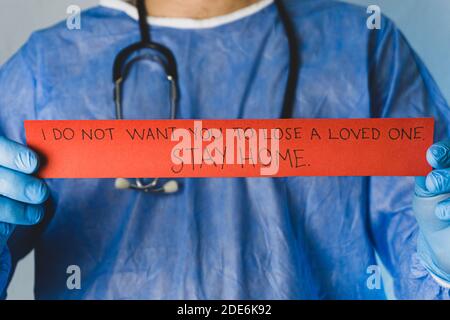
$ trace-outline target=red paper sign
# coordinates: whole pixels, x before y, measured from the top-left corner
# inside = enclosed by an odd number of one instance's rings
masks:
[[[48,120],[25,121],[27,144],[43,156],[44,160],[39,175],[45,178],[87,178],[202,177],[304,176],[414,176],[425,175],[431,170],[425,159],[426,150],[433,142],[433,128],[434,122],[432,118],[419,118],[391,119],[318,119],[228,120]]]

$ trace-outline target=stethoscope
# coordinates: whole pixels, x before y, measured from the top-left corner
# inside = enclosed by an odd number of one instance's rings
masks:
[[[147,22],[147,9],[145,4],[145,0],[137,0],[137,7],[139,15],[139,25],[141,40],[121,50],[116,57],[113,66],[114,99],[115,107],[115,115],[117,120],[123,120],[123,112],[122,101],[123,85],[133,65],[138,62],[145,60],[155,62],[162,66],[170,86],[170,117],[167,119],[174,120],[176,117],[177,105],[179,96],[178,85],[177,63],[172,51],[163,45],[152,41],[150,35],[149,26]],[[282,21],[289,45],[290,59],[290,63],[288,77],[284,97],[282,113],[279,118],[291,118],[295,99],[299,66],[298,48],[295,35],[294,29],[286,10],[281,0],[274,0]],[[142,179],[136,178],[134,183],[128,179],[120,178],[115,179],[115,187],[118,189],[133,189],[148,192],[169,194],[179,191],[179,183],[175,180],[170,180],[161,184],[158,178],[153,178],[147,183]],[[146,50],[153,53],[141,54],[131,59],[130,58],[133,54],[142,50]]]

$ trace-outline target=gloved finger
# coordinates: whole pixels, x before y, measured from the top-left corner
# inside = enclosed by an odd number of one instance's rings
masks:
[[[16,142],[10,140],[4,137],[0,136],[0,166],[6,167],[14,170],[29,174],[34,172],[38,169],[39,159],[37,155],[34,151],[23,145]]]
[[[450,198],[447,199],[442,201],[437,204],[435,211],[435,215],[441,220],[450,222]]]
[[[415,177],[415,194],[420,197],[433,197],[434,195],[432,192],[428,191],[427,187],[426,186],[426,177],[424,176],[419,176]]]
[[[29,175],[6,168],[0,167],[0,194],[6,197],[19,201],[32,204],[38,204],[44,202],[48,198],[49,192],[48,188],[44,181],[33,176]]]
[[[35,205],[27,204],[20,202],[4,197],[0,197],[0,222],[5,224],[24,225],[32,225],[36,224],[41,221],[44,215],[44,205]],[[8,225],[3,226],[4,232],[8,231]]]
[[[425,182],[426,188],[433,195],[437,195],[446,193],[450,193],[450,169],[436,169],[429,173],[426,178]]]
[[[11,224],[4,222],[0,222],[0,252],[4,246],[5,244],[6,246],[6,242],[12,233],[14,229],[14,226]]]
[[[450,140],[445,141],[437,142],[430,147],[427,151],[426,156],[427,160],[432,167],[437,169],[450,168]]]

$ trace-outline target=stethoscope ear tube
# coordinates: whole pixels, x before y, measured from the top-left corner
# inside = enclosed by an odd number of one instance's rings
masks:
[[[139,25],[142,43],[149,43],[151,42],[150,33],[148,27],[147,18],[148,14],[145,2],[145,0],[138,0],[137,3],[138,12],[139,16]]]
[[[287,37],[289,49],[289,70],[282,110],[281,119],[289,119],[293,117],[293,114],[297,90],[298,78],[300,67],[299,45],[297,39],[295,28],[283,3],[282,0],[275,0],[275,5],[276,5]]]

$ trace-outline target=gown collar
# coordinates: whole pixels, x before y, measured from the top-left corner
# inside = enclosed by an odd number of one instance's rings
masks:
[[[205,29],[212,28],[227,24],[244,18],[254,14],[262,10],[272,4],[274,0],[262,0],[258,2],[228,14],[204,19],[176,18],[148,17],[148,23],[152,25],[166,27],[181,29]],[[100,4],[101,6],[125,12],[129,16],[138,21],[138,13],[135,6],[122,0],[100,0]]]

